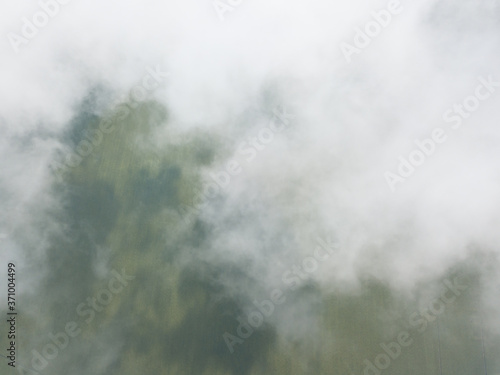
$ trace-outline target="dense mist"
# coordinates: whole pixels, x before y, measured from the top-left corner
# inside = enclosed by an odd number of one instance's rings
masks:
[[[500,2],[463,0],[387,1],[199,1],[43,1],[2,5],[0,50],[0,198],[1,289],[7,290],[7,263],[16,265],[17,350],[15,367],[8,365],[8,325],[0,325],[1,374],[208,374],[500,374],[500,272],[500,189],[498,107],[500,91]],[[8,312],[7,298],[0,298],[2,316]]]

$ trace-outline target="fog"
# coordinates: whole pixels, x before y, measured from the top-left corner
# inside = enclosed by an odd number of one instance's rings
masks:
[[[439,369],[444,373],[484,373],[475,362],[489,364],[490,373],[500,372],[499,272],[500,202],[498,99],[500,84],[500,3],[496,1],[349,1],[184,1],[180,3],[136,0],[99,2],[73,0],[66,3],[4,4],[1,14],[0,69],[0,137],[1,275],[6,280],[7,262],[16,263],[19,319],[19,373],[144,374],[362,373],[380,350],[379,343],[392,341],[409,323],[412,313],[427,308],[457,276],[467,287],[432,326],[439,336]],[[135,277],[96,318],[43,368],[33,368],[33,349],[41,353],[50,333],[64,331],[65,322],[83,321],[76,308],[107,285],[113,269]],[[438,373],[434,336],[427,335],[385,369],[385,373],[416,372]],[[247,338],[236,332],[264,300],[272,301],[272,310]],[[41,9],[48,9],[44,27],[36,18]],[[223,336],[226,332],[238,340],[232,347]],[[468,343],[470,332],[483,346]],[[0,309],[7,312],[7,299],[0,299]],[[17,371],[3,364],[7,374]],[[7,345],[6,330],[0,341]]]

